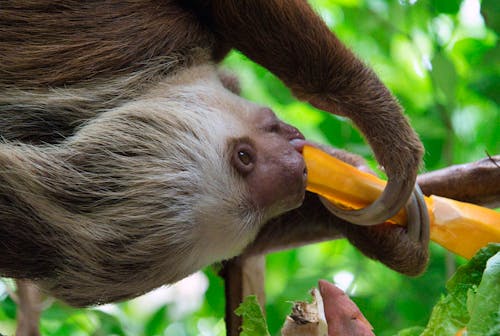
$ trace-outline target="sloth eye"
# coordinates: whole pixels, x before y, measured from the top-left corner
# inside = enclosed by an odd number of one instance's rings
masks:
[[[252,159],[250,154],[246,151],[241,150],[241,151],[238,152],[238,158],[244,165],[248,165],[252,163]]]
[[[242,143],[237,145],[234,149],[232,162],[233,166],[237,169],[238,172],[244,176],[248,174],[253,170],[255,163],[255,150],[250,144],[246,143]]]

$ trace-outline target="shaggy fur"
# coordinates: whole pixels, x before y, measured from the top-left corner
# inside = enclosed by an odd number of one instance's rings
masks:
[[[33,88],[99,85],[103,81],[113,83],[115,79],[128,74],[146,71],[153,65],[165,62],[178,67],[193,55],[193,50],[198,48],[208,51],[211,59],[218,62],[231,48],[237,48],[279,76],[297,96],[325,110],[350,117],[366,136],[378,160],[388,174],[389,182],[385,192],[377,202],[367,209],[359,212],[337,212],[344,218],[360,224],[376,224],[394,215],[406,202],[412,192],[424,148],[402,113],[402,109],[373,72],[365,66],[332,34],[324,23],[303,0],[286,1],[282,0],[201,0],[179,1],[168,0],[118,1],[39,1],[9,0],[2,3],[0,34],[0,87],[5,88],[14,87],[14,96],[18,89]],[[55,129],[62,128],[61,133],[65,134],[84,116],[67,113],[62,117],[49,119]],[[36,105],[29,114],[32,119],[41,117]],[[15,106],[12,115],[19,114],[20,106]],[[12,120],[18,123],[27,120]],[[69,111],[77,112],[70,106]]]
[[[309,193],[300,209],[282,214],[300,205],[304,195],[301,165],[288,141],[297,136],[294,129],[278,121],[263,125],[256,118],[263,110],[224,89],[212,64],[220,60],[232,48],[238,49],[279,76],[298,97],[328,111],[351,117],[364,133],[388,173],[391,186],[381,202],[391,209],[402,207],[411,192],[422,153],[422,147],[395,100],[375,75],[347,50],[303,0],[229,0],[197,1],[151,0],[99,1],[5,0],[0,10],[0,151],[0,275],[35,280],[43,289],[71,304],[79,306],[125,299],[177,280],[207,264],[239,254],[262,230],[252,248],[266,250],[266,242],[294,240],[287,233],[313,237],[316,229],[327,226],[332,238],[346,236],[367,254],[404,273],[415,274],[424,270],[427,260],[427,241],[412,242],[401,228],[356,228],[332,215]],[[251,181],[252,175],[246,178],[231,163],[240,138],[263,152],[254,168],[265,168]],[[370,209],[364,219],[367,223],[390,217],[391,212]],[[222,83],[233,92],[239,90],[234,81],[222,74]],[[296,224],[305,231],[286,229]],[[349,214],[345,218],[360,219]]]
[[[227,158],[227,139],[248,134],[245,123],[217,106],[229,107],[240,99],[213,84],[215,78],[207,78],[196,83],[173,84],[162,82],[162,96],[156,93],[107,112],[88,122],[72,137],[58,145],[38,146],[9,143],[0,144],[0,211],[2,215],[0,272],[8,276],[24,278],[39,278],[42,286],[54,295],[77,306],[114,301],[138,295],[165,283],[172,283],[215,261],[235,256],[254,238],[267,214],[255,207],[242,178],[237,177]],[[204,70],[189,74],[191,78],[210,75],[210,71]]]

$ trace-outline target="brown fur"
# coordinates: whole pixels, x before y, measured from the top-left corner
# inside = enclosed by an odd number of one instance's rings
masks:
[[[237,48],[279,76],[298,97],[313,102],[324,109],[350,117],[367,137],[381,163],[390,175],[401,175],[415,178],[423,151],[421,144],[401,112],[401,108],[372,71],[361,63],[335,36],[304,1],[265,0],[251,1],[110,1],[106,2],[96,1],[22,1],[10,0],[2,4],[2,18],[0,49],[0,82],[3,87],[53,87],[95,82],[99,78],[112,78],[150,67],[151,61],[182,66],[196,48],[211,50],[212,57],[221,58],[229,48]],[[193,7],[193,12],[184,9],[178,3]],[[212,29],[202,26],[196,14]]]
[[[277,122],[270,129],[257,118],[263,110],[229,93],[220,83],[210,63],[220,59],[234,46],[281,77],[297,96],[325,109],[351,117],[364,132],[390,176],[397,174],[410,186],[421,157],[421,145],[395,101],[381,82],[338,41],[304,1],[71,1],[34,1],[6,0],[0,9],[0,134],[4,140],[0,145],[0,275],[35,279],[44,289],[76,306],[127,299],[166,283],[171,283],[209,263],[239,254],[267,221],[259,237],[294,241],[286,235],[288,225],[301,224],[305,236],[314,234],[316,228],[329,227],[333,238],[345,235],[364,252],[402,272],[414,274],[424,270],[427,258],[426,244],[412,243],[400,228],[355,228],[330,214],[317,199],[308,193],[303,207],[278,217],[301,203],[304,192],[295,151],[287,142],[295,136],[293,128]],[[243,179],[228,158],[236,140],[245,139],[261,152],[250,177]],[[231,91],[239,90],[233,79],[221,74],[221,80]]]
[[[190,69],[183,79],[164,82],[152,92],[140,99],[104,113],[88,122],[72,137],[57,145],[36,146],[17,143],[0,143],[0,211],[2,215],[0,271],[4,275],[22,278],[35,278],[44,289],[71,304],[79,306],[120,300],[138,295],[166,283],[172,283],[215,261],[235,256],[254,238],[262,224],[276,214],[299,205],[303,196],[295,200],[294,204],[277,209],[256,203],[242,177],[238,177],[227,157],[231,139],[251,137],[253,129],[247,126],[253,116],[251,104],[241,108],[242,99],[222,89],[211,67]]]
[[[27,88],[51,86],[56,87],[71,84],[91,83],[97,78],[111,78],[147,68],[151,62],[162,58],[163,62],[182,64],[184,55],[189,56],[194,48],[210,49],[215,43],[212,33],[201,27],[195,15],[181,8],[176,1],[169,0],[117,1],[89,1],[67,0],[63,1],[41,0],[8,0],[3,2],[0,15],[2,20],[1,28],[0,57],[2,59],[0,80],[3,86],[11,85],[17,87]]]

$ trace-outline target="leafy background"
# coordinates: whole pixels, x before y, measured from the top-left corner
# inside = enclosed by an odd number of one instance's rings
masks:
[[[309,0],[312,5],[341,39],[375,70],[404,106],[412,124],[419,134],[426,148],[424,172],[454,164],[477,160],[488,154],[500,154],[500,113],[498,105],[500,97],[500,50],[497,42],[500,29],[500,2],[496,0],[398,0]],[[321,278],[334,281],[348,292],[375,328],[377,335],[392,335],[406,327],[426,324],[432,308],[443,293],[446,280],[462,260],[446,253],[439,246],[431,245],[432,257],[427,273],[417,278],[404,277],[364,257],[346,242],[340,240],[272,254],[267,257],[266,291],[267,299],[266,310],[271,334],[276,335],[291,306],[290,301],[307,298],[307,292]],[[223,313],[224,309],[223,284],[211,267],[171,287],[163,288],[133,301],[89,309],[72,309],[47,298],[42,318],[42,333],[46,335],[224,335]],[[234,51],[225,61],[225,66],[235,71],[241,79],[244,97],[270,106],[285,120],[299,127],[306,137],[363,155],[375,166],[370,150],[348,120],[323,113],[295,100],[285,86],[272,75]],[[0,285],[0,333],[12,335],[15,327],[15,305],[8,294],[13,288],[13,282],[5,279]]]

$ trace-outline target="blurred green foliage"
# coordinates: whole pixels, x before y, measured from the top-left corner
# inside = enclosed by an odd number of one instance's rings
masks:
[[[496,0],[402,0],[309,0],[312,5],[337,35],[367,63],[371,65],[404,106],[412,124],[419,134],[426,148],[424,171],[432,170],[453,164],[477,160],[488,154],[500,154],[500,49],[497,42],[500,28],[500,2]],[[271,334],[276,336],[291,305],[289,301],[308,298],[307,292],[321,277],[342,284],[371,323],[379,336],[393,335],[405,327],[426,325],[432,308],[443,293],[447,275],[444,250],[433,245],[431,262],[426,273],[417,279],[404,277],[363,256],[344,241],[317,244],[270,255],[267,260],[266,288],[267,300],[266,310]],[[156,292],[144,300],[128,302],[97,309],[72,309],[48,300],[42,318],[42,333],[46,335],[224,335],[224,302],[223,283],[211,268],[177,288],[171,288],[169,293]],[[287,88],[269,72],[253,63],[237,52],[232,52],[223,64],[239,74],[245,98],[270,106],[284,119],[300,128],[308,138],[363,155],[375,166],[370,150],[361,136],[348,120],[321,112],[294,99]],[[12,335],[15,327],[15,305],[0,283],[0,333]],[[208,284],[208,289],[198,285],[201,279]],[[193,294],[202,301],[193,305]],[[5,281],[6,288],[12,288],[12,282]]]

